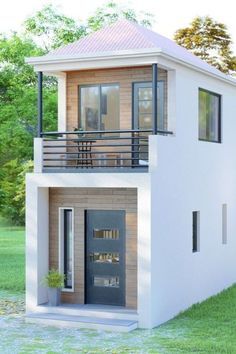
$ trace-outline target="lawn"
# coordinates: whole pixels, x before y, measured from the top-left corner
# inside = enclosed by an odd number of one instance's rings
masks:
[[[216,354],[220,353],[236,354],[236,286],[231,287],[217,296],[213,297],[202,303],[194,306],[167,323],[152,330],[136,330],[127,334],[121,334],[98,331],[54,328],[25,323],[22,314],[24,280],[24,231],[20,228],[11,228],[1,225],[0,234],[0,353],[46,353],[50,354],[57,353],[135,353],[152,354],[160,353],[169,354],[186,353]]]
[[[24,247],[25,241],[24,228],[20,227],[14,227],[10,226],[7,222],[0,218],[0,290],[22,291],[24,290],[25,264],[25,256]]]

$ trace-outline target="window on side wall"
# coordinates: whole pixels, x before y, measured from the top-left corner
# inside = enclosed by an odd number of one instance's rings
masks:
[[[205,90],[201,88],[199,90],[199,140],[211,142],[221,143],[221,97],[219,94]]]
[[[192,251],[193,253],[201,251],[200,250],[200,211],[193,211],[192,214]]]
[[[73,291],[74,287],[74,212],[73,208],[59,208],[59,271],[66,276],[65,277],[64,287],[63,291]]]

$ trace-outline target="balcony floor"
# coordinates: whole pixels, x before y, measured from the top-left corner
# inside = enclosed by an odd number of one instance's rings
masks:
[[[106,168],[96,167],[82,167],[84,168],[79,167],[75,167],[71,168],[67,167],[55,168],[51,167],[45,168],[43,169],[43,173],[147,173],[148,171],[148,166],[143,166],[142,168],[118,167],[110,167]]]

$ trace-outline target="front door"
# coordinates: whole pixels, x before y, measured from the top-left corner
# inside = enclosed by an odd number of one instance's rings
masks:
[[[119,210],[115,211],[107,210],[87,210],[86,213],[86,295],[86,303],[93,304],[100,304],[125,306],[125,210]]]

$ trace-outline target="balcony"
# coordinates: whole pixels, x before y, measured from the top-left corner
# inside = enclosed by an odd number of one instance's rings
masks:
[[[153,134],[152,130],[109,130],[105,131],[80,131],[58,132],[47,132],[42,133],[42,138],[35,138],[35,172],[81,172],[148,172],[150,151],[149,145],[149,137]],[[173,133],[166,131],[158,131],[157,134],[168,135]]]

